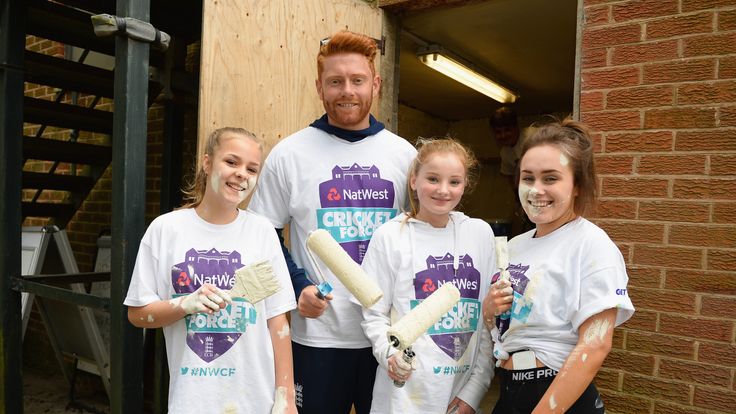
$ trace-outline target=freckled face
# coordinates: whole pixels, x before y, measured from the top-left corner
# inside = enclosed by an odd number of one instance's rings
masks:
[[[205,190],[205,198],[236,206],[240,203],[254,190],[260,170],[262,153],[258,144],[248,137],[233,133],[226,133],[220,139],[220,145],[216,148],[212,158],[205,154],[204,167],[210,179]]]
[[[317,91],[327,114],[329,124],[347,130],[358,130],[368,128],[370,112],[373,98],[378,95],[380,88],[380,77],[372,73],[368,59],[364,56],[356,53],[346,53],[326,57],[323,61],[323,70],[316,82]]]
[[[574,201],[579,191],[574,183],[574,174],[570,163],[566,156],[554,145],[541,145],[529,149],[524,155],[520,162],[520,179],[518,192],[520,201],[528,217],[537,227],[537,238],[550,233],[577,216],[574,211]]]

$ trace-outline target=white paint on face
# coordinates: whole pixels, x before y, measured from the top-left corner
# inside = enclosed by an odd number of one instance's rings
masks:
[[[554,394],[550,396],[549,402],[549,406],[551,410],[554,410],[557,406],[557,405]]]
[[[290,332],[288,324],[285,323],[283,326],[277,333],[280,339],[283,339],[288,336]]]
[[[587,354],[583,354],[581,360],[583,361],[581,362],[586,362],[587,356]]]
[[[275,399],[271,414],[283,414],[285,411],[287,406],[286,397],[287,391],[284,386],[279,386],[276,390],[275,395]]]
[[[221,172],[218,170],[214,170],[210,175],[210,183],[211,187],[215,194],[219,194],[220,192]]]
[[[153,315],[149,314],[147,316],[147,320],[149,323],[153,323],[154,322],[154,318]]]
[[[604,338],[607,334],[612,328],[610,323],[608,319],[600,319],[594,321],[588,328],[585,333],[583,340],[585,344],[589,345],[597,343],[603,342]]]
[[[538,190],[524,183],[519,183],[518,193],[519,199],[526,213],[530,218],[538,216],[541,212],[540,208],[534,206],[527,202],[528,200],[532,199],[537,196]]]
[[[240,191],[239,196],[240,202],[244,201],[254,190],[257,182],[257,176],[248,176],[246,180],[242,184],[241,182],[242,191]]]
[[[560,153],[559,159],[561,166],[565,167],[566,166],[569,164],[569,161],[567,157],[562,153]]]

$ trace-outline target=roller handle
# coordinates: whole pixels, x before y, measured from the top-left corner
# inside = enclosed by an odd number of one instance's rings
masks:
[[[402,353],[402,357],[403,361],[409,364],[413,362],[415,355],[414,351],[410,348],[412,347],[407,347]],[[405,385],[405,381],[393,381],[395,387],[400,388],[404,386]]]

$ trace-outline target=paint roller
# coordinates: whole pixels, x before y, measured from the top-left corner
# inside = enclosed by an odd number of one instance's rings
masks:
[[[321,285],[330,285],[325,280],[318,265],[311,254],[314,253],[353,295],[359,301],[363,307],[370,308],[383,297],[383,293],[374,280],[368,277],[362,269],[335,240],[328,231],[320,228],[309,233],[306,241],[307,249],[315,271],[319,274]],[[319,285],[317,289],[321,291]]]
[[[500,271],[499,280],[505,280],[510,282],[510,274],[508,270],[509,265],[507,236],[497,236],[495,239],[495,250],[497,262],[497,267]],[[502,334],[508,327],[511,313],[510,310],[500,315],[496,318],[496,326]]]
[[[388,341],[393,347],[402,352],[402,357],[404,361],[410,364],[415,356],[411,346],[417,338],[428,330],[432,325],[436,323],[460,301],[460,291],[451,283],[445,283],[415,307],[389,328],[387,332]],[[394,385],[401,388],[405,382],[398,381],[394,381]]]

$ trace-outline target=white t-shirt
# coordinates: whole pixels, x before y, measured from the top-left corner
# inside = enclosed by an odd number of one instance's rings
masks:
[[[274,228],[265,218],[241,210],[234,221],[225,225],[215,225],[202,220],[192,208],[174,211],[158,217],[151,223],[141,242],[125,305],[139,307],[193,292],[207,282],[223,289],[230,289],[234,283],[234,272],[238,267],[269,258],[282,289],[273,295],[253,305],[241,298],[235,298],[233,304],[212,315],[202,313],[191,315],[163,328],[165,338],[170,376],[168,407],[170,413],[199,412],[271,413],[275,390],[274,357],[267,320],[295,308],[294,294],[286,266]]]
[[[304,268],[312,281],[316,282],[314,270],[307,255],[305,242],[309,232],[319,228],[327,230],[357,263],[361,262],[374,231],[377,227],[395,217],[406,204],[406,179],[409,167],[416,154],[414,147],[405,140],[386,130],[353,143],[339,138],[313,127],[308,127],[286,138],[276,145],[267,158],[259,180],[259,184],[249,208],[269,218],[275,228],[282,228],[289,223],[290,252],[296,264]],[[295,311],[291,315],[292,339],[302,345],[324,348],[328,347],[357,349],[371,346],[360,327],[361,307],[350,302],[350,293],[328,269],[321,264],[322,273],[333,288],[333,299],[320,318],[304,318]]]
[[[584,218],[579,218],[542,237],[534,238],[535,229],[520,235],[509,241],[509,268],[514,294],[512,309],[507,315],[501,329],[497,326],[492,331],[495,358],[508,359],[508,353],[528,348],[534,351],[538,359],[548,367],[559,370],[578,341],[578,330],[581,324],[594,315],[611,308],[617,308],[616,327],[633,316],[634,308],[627,293],[628,279],[624,260],[619,250],[603,230]]]
[[[490,286],[490,278],[495,268],[494,237],[490,227],[485,221],[469,218],[460,212],[453,212],[446,228],[435,228],[427,223],[412,219],[402,223],[405,215],[401,215],[377,230],[362,265],[367,274],[375,279],[384,293],[383,298],[370,309],[363,309],[364,320],[363,327],[373,346],[374,355],[379,363],[376,375],[371,412],[376,414],[445,413],[448,405],[455,396],[477,409],[493,377],[490,335],[482,320],[482,302]],[[402,389],[395,387],[387,372],[387,357],[397,351],[389,345],[386,333],[391,324],[397,321],[444,283],[453,283],[461,292],[461,301],[413,343],[412,348],[416,354],[413,373]]]

